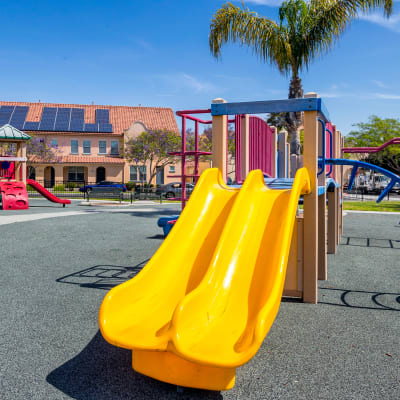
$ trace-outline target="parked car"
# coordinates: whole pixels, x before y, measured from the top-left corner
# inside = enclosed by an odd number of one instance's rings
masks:
[[[171,182],[173,183],[166,184],[161,186],[156,189],[156,194],[164,196],[167,198],[175,198],[180,197],[182,193],[182,189],[181,182]],[[186,194],[187,196],[191,194],[193,192],[194,188],[194,184],[188,183],[186,183]]]
[[[100,181],[99,183],[86,185],[78,189],[82,192],[91,193],[103,193],[118,194],[122,192],[126,192],[127,190],[125,184],[118,183],[109,181]]]

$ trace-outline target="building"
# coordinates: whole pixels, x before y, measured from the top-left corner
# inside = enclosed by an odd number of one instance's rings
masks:
[[[36,103],[0,101],[0,126],[8,124],[27,133],[43,143],[51,143],[55,155],[49,159],[37,156],[29,159],[28,175],[32,178],[44,183],[48,187],[52,187],[56,183],[81,182],[88,182],[92,183],[104,180],[116,181],[125,183],[129,181],[144,182],[147,178],[148,168],[129,163],[122,157],[125,142],[147,130],[167,130],[179,133],[174,114],[171,108],[115,106],[62,104],[54,103]],[[161,184],[176,180],[167,175],[180,173],[180,167],[178,163],[159,171],[153,183]]]

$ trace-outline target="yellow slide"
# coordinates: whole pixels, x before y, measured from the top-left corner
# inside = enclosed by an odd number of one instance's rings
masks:
[[[149,262],[135,278],[112,289],[102,303],[99,318],[100,329],[105,339],[112,344],[133,350],[132,366],[135,370],[157,379],[177,385],[216,390],[226,390],[234,386],[235,368],[249,361],[261,345],[277,314],[282,294],[291,239],[299,196],[310,191],[308,171],[302,167],[297,173],[291,190],[270,190],[265,186],[261,171],[257,170],[250,173],[241,189],[233,189],[225,186],[218,169],[209,169],[202,174],[188,203],[172,230]]]

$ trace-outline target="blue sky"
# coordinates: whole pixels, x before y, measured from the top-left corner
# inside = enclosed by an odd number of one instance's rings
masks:
[[[2,55],[1,72],[1,100],[16,101],[33,101],[87,104],[137,105],[170,107],[176,110],[199,108],[208,108],[213,98],[222,97],[229,101],[244,101],[282,99],[287,97],[289,78],[279,74],[275,68],[262,62],[246,48],[234,44],[222,48],[222,59],[218,62],[211,56],[208,46],[209,23],[213,14],[225,1],[217,0],[179,1],[156,0],[138,1],[68,0],[52,1],[48,0],[32,1],[19,0],[14,2],[0,2],[0,12],[2,16],[2,33],[0,41]],[[316,91],[325,101],[333,121],[346,135],[352,128],[352,124],[363,121],[373,114],[383,117],[400,118],[400,2],[396,1],[392,18],[384,20],[382,11],[363,17],[349,28],[334,49],[321,59],[316,60],[308,71],[301,73],[305,91]],[[261,15],[276,19],[279,0],[253,0],[245,2],[247,6]]]

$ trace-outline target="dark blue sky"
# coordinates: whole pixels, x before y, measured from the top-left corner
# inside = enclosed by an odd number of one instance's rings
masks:
[[[2,57],[1,70],[1,100],[18,101],[35,101],[69,103],[157,106],[172,107],[175,111],[181,109],[207,108],[214,97],[222,97],[229,101],[269,100],[287,98],[289,78],[281,75],[272,67],[253,56],[251,50],[233,44],[222,49],[222,59],[217,62],[210,54],[208,46],[209,23],[213,13],[225,2],[218,0],[180,1],[153,0],[141,1],[104,0],[36,1],[19,0],[14,2],[1,2],[2,32],[0,39]],[[332,51],[321,59],[314,62],[310,69],[302,74],[305,91],[317,91],[325,100],[332,119],[345,134],[349,132],[353,123],[364,121],[373,113],[383,117],[400,118],[400,3],[396,1],[393,15],[389,21],[382,18],[382,13],[375,13],[353,24]],[[265,16],[276,18],[277,8],[265,4],[280,4],[277,0],[255,0],[246,2],[247,6]]]

